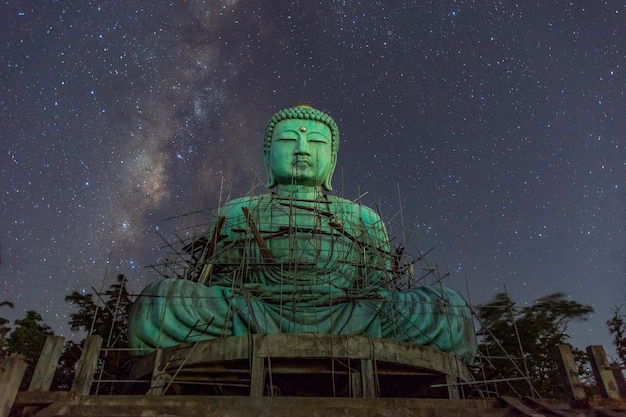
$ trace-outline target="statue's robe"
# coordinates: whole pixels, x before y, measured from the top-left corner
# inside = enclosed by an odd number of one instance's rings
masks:
[[[208,236],[220,235],[215,250],[208,261],[212,272],[204,284],[182,279],[162,279],[146,287],[132,306],[129,319],[129,339],[131,346],[145,353],[157,347],[168,347],[183,342],[254,333],[325,333],[365,335],[410,342],[455,354],[467,363],[472,361],[476,353],[476,342],[472,317],[466,302],[457,292],[439,285],[418,287],[403,291],[394,290],[391,282],[393,277],[389,242],[385,228],[379,216],[369,208],[344,199],[328,196],[314,200],[296,200],[268,194],[233,200],[222,209],[219,216],[224,216],[223,224],[217,232],[210,230]]]

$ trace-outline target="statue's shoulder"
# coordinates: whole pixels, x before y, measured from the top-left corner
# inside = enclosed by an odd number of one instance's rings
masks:
[[[374,225],[380,222],[380,217],[376,211],[362,204],[354,202],[350,200],[332,195],[327,195],[326,197],[333,205],[337,213],[343,213],[358,217],[366,224]]]

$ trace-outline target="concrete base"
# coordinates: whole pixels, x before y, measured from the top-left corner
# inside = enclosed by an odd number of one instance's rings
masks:
[[[317,334],[286,334],[282,333],[223,338],[182,345],[157,351],[138,360],[134,366],[130,378],[134,380],[145,379],[147,384],[135,384],[131,392],[137,394],[148,392],[153,395],[173,394],[224,395],[330,397],[399,397],[460,399],[458,381],[469,381],[471,377],[467,367],[451,355],[413,344],[369,337]]]

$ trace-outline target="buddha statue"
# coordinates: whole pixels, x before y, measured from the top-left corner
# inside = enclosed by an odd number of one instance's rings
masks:
[[[390,244],[384,224],[376,212],[360,204],[329,194],[339,146],[339,128],[330,116],[307,105],[281,110],[273,116],[266,128],[263,153],[271,193],[235,199],[224,205],[218,213],[216,222],[208,231],[209,248],[199,281],[168,278],[158,280],[144,289],[132,306],[129,317],[129,343],[140,354],[186,342],[255,333],[328,333],[388,338],[426,346],[456,355],[467,363],[471,363],[476,353],[476,342],[470,309],[459,293],[440,285],[417,287],[402,291],[394,289]]]

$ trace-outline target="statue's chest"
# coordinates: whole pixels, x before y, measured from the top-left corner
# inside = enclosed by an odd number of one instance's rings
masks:
[[[262,236],[274,259],[279,262],[296,262],[302,266],[313,265],[334,260],[345,258],[350,250],[350,243],[337,227],[336,218],[327,211],[326,207],[308,207],[278,206],[271,209],[271,216],[262,218],[259,227]]]

